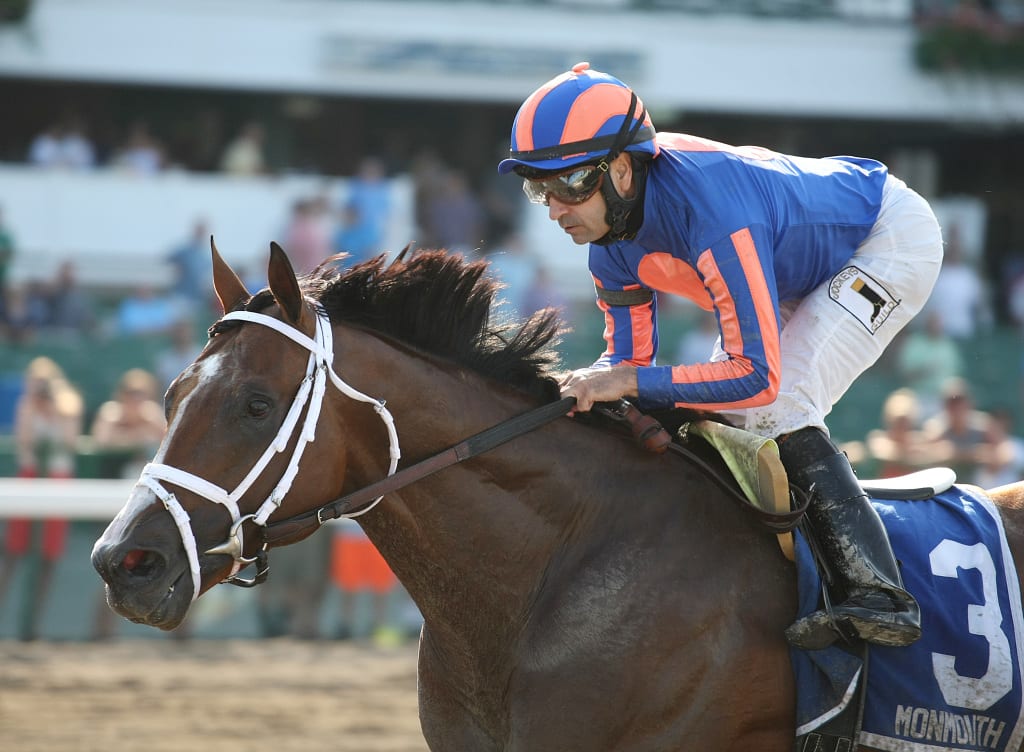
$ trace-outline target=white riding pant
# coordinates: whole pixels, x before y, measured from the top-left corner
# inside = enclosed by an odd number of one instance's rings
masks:
[[[811,425],[826,431],[825,418],[857,377],[875,363],[900,330],[922,309],[933,289],[942,262],[943,244],[939,223],[927,202],[900,179],[889,176],[884,186],[880,212],[874,227],[844,268],[801,300],[788,301],[780,305],[782,374],[778,398],[769,405],[724,413],[736,425],[761,436],[776,437]],[[717,351],[713,359],[725,354]]]

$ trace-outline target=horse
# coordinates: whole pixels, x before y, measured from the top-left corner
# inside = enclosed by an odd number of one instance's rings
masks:
[[[405,252],[388,264],[384,255],[344,270],[328,263],[299,280],[282,248],[271,244],[267,288],[252,295],[213,245],[213,283],[226,315],[212,326],[206,348],[166,391],[168,433],[125,505],[95,545],[92,561],[105,582],[109,606],[133,621],[167,630],[179,625],[198,596],[253,562],[264,577],[268,547],[259,536],[284,518],[305,520],[296,540],[318,527],[332,499],[359,499],[340,510],[357,519],[421,611],[423,619],[418,652],[418,702],[422,733],[432,751],[677,750],[791,750],[794,743],[794,682],[784,630],[796,616],[795,572],[770,533],[732,502],[708,468],[677,454],[642,451],[631,438],[558,403],[556,344],[563,331],[556,312],[547,309],[513,325],[493,315],[499,285],[486,274],[486,265],[440,251]],[[514,439],[504,436],[484,453],[467,452],[465,440],[553,402],[558,414]],[[1024,484],[993,490],[1017,563],[1024,561]],[[462,455],[391,489],[400,457],[417,465],[448,447],[462,447]]]

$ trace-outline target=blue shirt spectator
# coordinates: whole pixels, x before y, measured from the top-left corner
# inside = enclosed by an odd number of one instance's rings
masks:
[[[189,303],[205,302],[210,296],[212,289],[210,281],[212,277],[210,241],[210,229],[205,219],[198,219],[195,223],[190,237],[174,249],[165,259],[173,267],[175,275],[171,290],[172,294],[185,299]]]

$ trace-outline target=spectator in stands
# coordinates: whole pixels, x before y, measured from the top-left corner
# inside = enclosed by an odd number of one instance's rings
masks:
[[[350,254],[346,264],[351,266],[375,257],[383,251],[380,241],[380,234],[362,214],[358,203],[349,200],[343,206],[339,214],[338,228],[334,236],[333,247],[336,252]]]
[[[1010,409],[1003,407],[991,411],[988,427],[988,433],[975,482],[982,487],[988,489],[1024,480],[1024,439],[1017,435],[1013,429],[1014,419],[1013,413]]]
[[[25,371],[23,393],[16,405],[14,428],[18,478],[71,478],[74,473],[76,443],[82,431],[83,401],[79,393],[68,381],[59,365],[48,357],[37,357],[31,361]],[[37,637],[38,625],[56,564],[65,551],[68,522],[62,519],[46,519],[41,522],[40,563],[37,582],[28,585],[30,594],[28,612],[21,621],[20,638],[32,640]],[[33,523],[30,519],[12,518],[7,521],[3,563],[0,569],[0,604],[4,600],[17,565],[29,553],[33,535]]]
[[[284,247],[297,274],[307,274],[333,254],[332,235],[326,201],[319,197],[299,199],[293,205],[285,235]]]
[[[336,636],[339,640],[362,636],[357,626],[356,611],[356,601],[360,594],[367,594],[371,600],[369,634],[375,639],[383,641],[390,639],[390,623],[389,604],[391,595],[397,588],[397,579],[386,562],[358,524],[350,520],[345,520],[333,527],[331,563],[331,572],[333,581],[340,591],[339,620]]]
[[[164,169],[166,156],[162,143],[154,136],[148,123],[143,120],[137,120],[130,127],[127,139],[115,152],[112,162],[113,167],[124,170],[132,174],[143,176],[155,175]]]
[[[1018,270],[1013,275],[1008,277],[1006,284],[1006,292],[1007,310],[1011,320],[1018,332],[1024,333],[1024,270],[1020,270],[1018,266]]]
[[[36,136],[30,145],[28,157],[29,163],[41,167],[75,170],[91,169],[96,163],[95,147],[87,134],[83,121],[77,115],[72,115],[54,124]]]
[[[517,317],[527,317],[534,311],[530,307],[531,287],[534,283],[539,264],[539,260],[527,250],[519,233],[509,233],[486,255],[491,275],[501,281],[504,286],[502,296],[511,314]]]
[[[183,313],[178,302],[168,296],[160,294],[151,284],[140,284],[132,294],[122,299],[118,306],[116,317],[117,333],[130,336],[167,333],[181,317]]]
[[[140,473],[143,465],[152,458],[166,431],[166,424],[158,390],[157,380],[151,372],[140,368],[132,368],[122,374],[111,400],[103,403],[97,412],[91,428],[91,436],[97,449],[112,450],[124,453],[124,457],[114,474],[123,478],[136,478]]]
[[[15,254],[15,242],[14,235],[5,223],[2,205],[0,207],[0,321],[4,320],[5,300],[8,284],[9,270],[13,262]]]
[[[189,311],[199,307],[204,313],[212,304],[211,230],[205,218],[200,217],[195,220],[189,237],[170,251],[166,259],[174,271],[174,279],[170,291],[172,295],[178,297]]]
[[[485,217],[482,205],[471,190],[469,181],[463,170],[447,169],[441,177],[436,193],[428,197],[425,209],[426,233],[440,248],[467,256],[474,256],[482,247],[485,228]]]
[[[524,210],[528,203],[520,187],[516,183],[489,170],[484,178],[481,194],[483,206],[486,218],[484,243],[486,248],[499,247],[508,236],[521,234],[524,225],[523,218]],[[495,152],[503,157],[507,147],[503,142]]]
[[[980,328],[987,327],[991,322],[987,285],[974,265],[965,255],[960,227],[954,224],[944,230],[946,247],[941,269],[928,303],[928,308],[940,311],[944,330],[946,334],[958,341],[968,341]]]
[[[50,322],[50,300],[43,282],[36,280],[31,280],[24,283],[11,286],[7,291],[3,313],[2,328],[5,338],[14,343],[26,343],[33,340],[37,332]]]
[[[965,379],[957,377],[949,380],[943,387],[943,409],[939,414],[925,421],[923,428],[924,439],[929,443],[936,464],[946,465],[955,470],[959,483],[976,483],[985,444],[989,437],[991,416],[987,413],[976,409],[970,386]]]
[[[866,458],[875,464],[870,475],[885,478],[894,477],[916,471],[935,464],[935,453],[920,431],[920,408],[918,396],[912,389],[903,387],[890,393],[883,404],[882,417],[882,427],[869,432],[865,440]]]
[[[48,327],[59,332],[77,335],[87,335],[92,333],[96,323],[95,300],[78,282],[75,263],[69,259],[60,263],[50,291],[50,315]]]
[[[369,156],[361,160],[356,175],[350,180],[346,205],[353,207],[360,223],[365,227],[364,252],[367,257],[374,257],[384,250],[383,246],[392,210],[391,186],[388,180],[384,163],[379,157]]]
[[[547,265],[541,263],[535,268],[533,277],[528,286],[522,302],[523,310],[527,315],[547,307],[559,309],[564,318],[569,312],[568,300],[555,280]]]
[[[300,639],[317,639],[320,635],[319,625],[322,603],[329,586],[330,548],[331,536],[325,534],[312,536],[300,546],[285,546],[274,550],[274,573],[258,590],[258,615],[262,636],[267,637],[291,636]]]
[[[922,419],[927,419],[941,410],[943,398],[942,388],[951,378],[963,375],[964,365],[959,343],[944,331],[942,310],[938,307],[934,307],[924,313],[924,326],[914,328],[908,332],[897,352],[895,369],[902,382],[916,393],[919,400]]]
[[[223,172],[233,175],[242,176],[260,175],[266,172],[267,166],[264,150],[265,134],[263,126],[254,120],[244,124],[234,139],[228,143],[221,157],[220,168]]]
[[[61,166],[62,162],[60,151],[61,129],[58,123],[54,123],[36,135],[29,146],[28,157],[28,163],[38,167],[56,167]]]
[[[433,225],[429,215],[430,206],[433,199],[441,190],[445,175],[449,168],[435,151],[424,148],[413,157],[410,167],[413,184],[413,208],[414,218],[418,232],[417,245],[423,248],[442,248],[441,242],[433,233]]]
[[[158,388],[163,393],[180,373],[195,360],[202,348],[201,344],[196,338],[196,327],[191,318],[183,318],[174,325],[171,331],[171,344],[157,353],[154,360],[154,372],[158,382]]]

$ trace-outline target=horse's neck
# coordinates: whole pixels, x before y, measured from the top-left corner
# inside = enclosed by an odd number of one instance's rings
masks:
[[[573,523],[572,518],[588,491],[576,476],[557,466],[568,427],[558,418],[554,424],[518,438],[491,451],[427,477],[389,496],[359,521],[419,607],[431,628],[459,641],[507,639],[517,628],[552,556]],[[366,382],[353,385],[385,400],[394,417],[402,449],[401,468],[413,464],[531,407],[527,400],[490,384],[475,375],[394,349],[363,343],[373,351],[365,353],[373,365]],[[360,486],[380,477],[380,448],[376,447],[376,465],[356,470]]]
[[[512,628],[528,607],[529,599],[553,553],[562,541],[575,490],[553,470],[552,456],[556,449],[554,435],[562,432],[541,429],[497,449],[423,479],[384,500],[379,508],[362,519],[364,528],[417,602],[428,621],[436,628],[448,623],[454,631],[461,631],[460,621],[466,616],[471,622],[489,614],[494,623]],[[450,430],[443,416],[428,408],[423,428],[432,427],[431,441],[421,449],[411,445],[407,455],[419,459],[466,438],[469,432]],[[562,505],[551,504],[554,499],[562,500]]]

